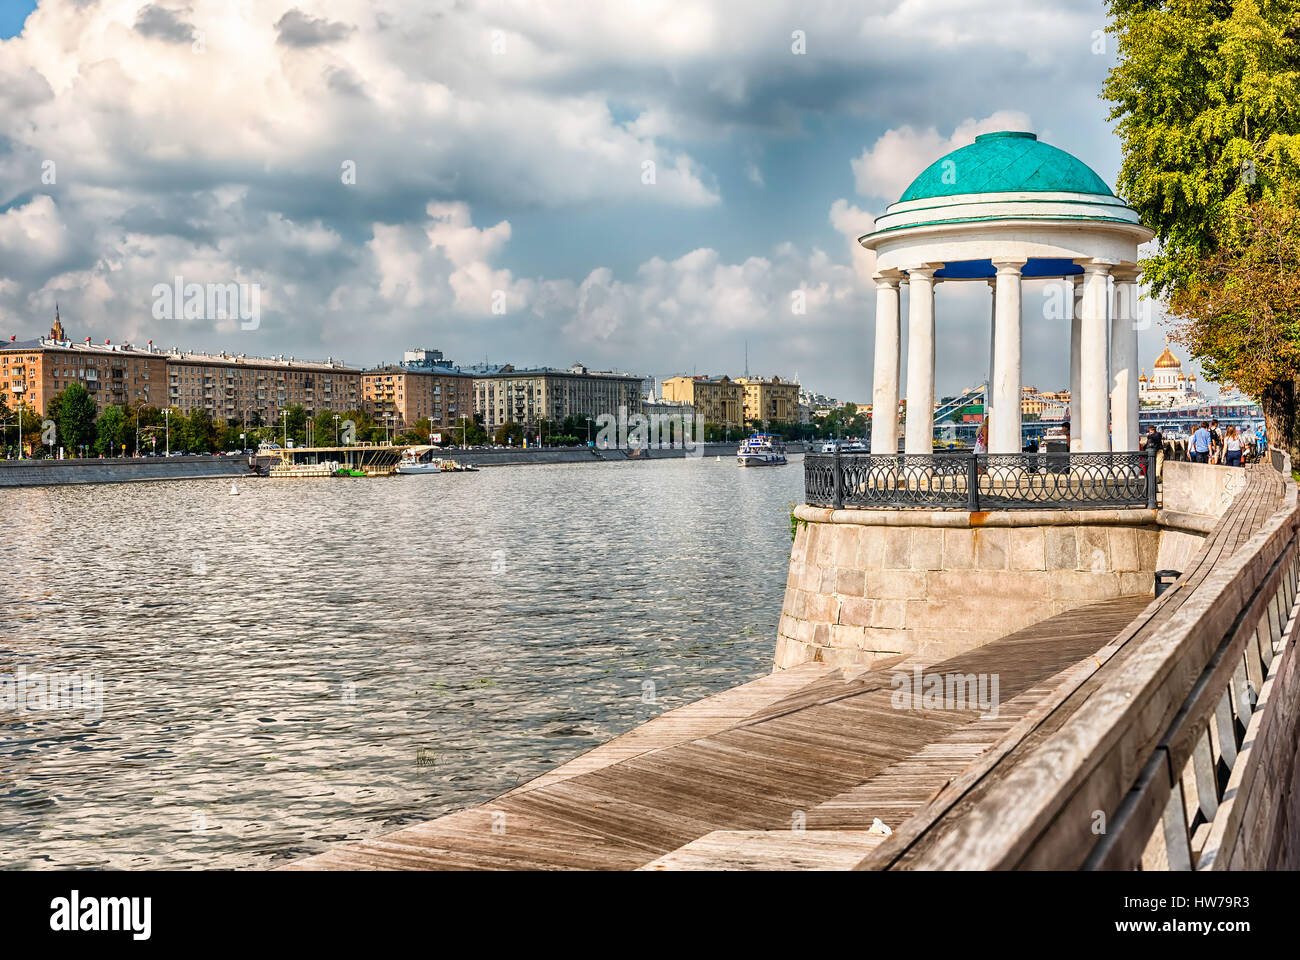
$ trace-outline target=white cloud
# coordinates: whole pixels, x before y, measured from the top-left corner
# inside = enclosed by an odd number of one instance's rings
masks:
[[[1028,115],[1018,111],[1002,110],[981,119],[968,118],[957,125],[951,134],[945,138],[934,126],[919,130],[907,125],[886,131],[872,145],[851,161],[856,191],[860,196],[882,199],[889,203],[895,202],[920,172],[940,157],[971,142],[979,134],[1004,130],[1023,130],[1033,132],[1034,128]]]

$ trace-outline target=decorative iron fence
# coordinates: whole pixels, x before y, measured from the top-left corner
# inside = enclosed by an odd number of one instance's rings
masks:
[[[1151,452],[1006,454],[938,453],[932,455],[822,454],[805,455],[805,503],[822,507],[899,509],[918,508],[959,510],[1157,508],[1156,452]]]

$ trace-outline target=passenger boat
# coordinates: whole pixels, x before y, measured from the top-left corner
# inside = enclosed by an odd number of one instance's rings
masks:
[[[772,435],[756,433],[743,441],[737,453],[737,459],[740,466],[753,466],[782,465],[787,463],[785,443],[780,439]]]

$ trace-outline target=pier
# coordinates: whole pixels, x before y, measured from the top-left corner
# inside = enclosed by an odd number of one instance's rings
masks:
[[[1300,860],[1294,788],[1300,693],[1294,638],[1300,518],[1288,460],[1251,467],[1171,589],[1158,596],[1128,596],[1082,604],[954,656],[893,655],[856,668],[812,659],[663,715],[483,805],[373,839],[345,844],[293,864],[290,869],[891,869],[1080,868],[1204,869],[1294,867]],[[898,707],[897,694],[919,670],[921,675],[998,677],[998,708]]]

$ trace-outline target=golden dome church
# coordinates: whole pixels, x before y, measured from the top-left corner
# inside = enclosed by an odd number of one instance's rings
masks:
[[[1152,376],[1148,378],[1143,369],[1139,379],[1139,400],[1142,405],[1168,407],[1198,402],[1204,399],[1197,391],[1195,375],[1188,376],[1183,373],[1181,360],[1174,356],[1167,345],[1155,362]]]

